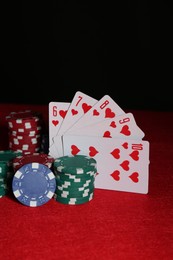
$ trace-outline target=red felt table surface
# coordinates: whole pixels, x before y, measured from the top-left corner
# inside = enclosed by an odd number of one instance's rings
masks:
[[[173,112],[151,111],[147,111],[135,110],[126,112],[132,112],[138,125],[145,134],[144,140],[150,141],[149,191],[149,194],[139,194],[117,191],[112,191],[96,189],[94,199],[87,203],[79,205],[64,205],[52,199],[47,203],[39,207],[32,208],[21,204],[9,196],[0,197],[0,218],[1,222],[0,241],[0,259],[13,259],[28,260],[33,259],[38,260],[42,259],[79,260],[101,260],[130,259],[173,260]],[[6,130],[4,116],[11,111],[15,111],[19,109],[33,109],[41,112],[47,124],[48,122],[48,107],[38,105],[20,105],[0,104],[0,145],[1,149],[6,149]]]

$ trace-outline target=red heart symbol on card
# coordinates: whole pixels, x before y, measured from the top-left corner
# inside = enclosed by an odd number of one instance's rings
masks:
[[[112,121],[110,125],[111,127],[116,128],[116,124],[115,121]]]
[[[71,145],[71,154],[74,155],[78,154],[80,150],[77,146],[73,145]]]
[[[93,111],[93,116],[98,116],[100,114],[95,108]]]
[[[52,124],[55,126],[57,126],[59,123],[59,121],[57,120],[52,120]]]
[[[129,169],[129,162],[130,161],[126,160],[124,161],[119,165],[126,171],[130,170]]]
[[[109,131],[105,131],[105,134],[104,132],[103,137],[105,137],[112,138],[110,132]]]
[[[82,108],[85,114],[89,109],[91,109],[92,106],[85,103],[83,103],[82,106]]]
[[[115,117],[115,113],[113,112],[112,111],[110,108],[107,108],[105,111],[105,118],[111,118]]]
[[[120,179],[120,172],[117,170],[116,170],[111,174],[110,174],[113,178],[114,180],[119,181]]]
[[[138,161],[139,159],[139,151],[134,151],[130,154],[129,154],[133,160]]]
[[[93,157],[94,156],[99,152],[92,146],[90,146],[89,149],[89,156]]]
[[[126,149],[128,149],[128,143],[126,142],[121,145]]]
[[[78,111],[74,109],[71,110],[72,115],[74,115],[78,114]]]
[[[68,110],[63,111],[65,110],[60,110],[59,113],[62,118],[65,118],[67,111]]]
[[[115,149],[110,153],[115,159],[119,159],[120,157],[120,149],[117,148]]]
[[[138,172],[133,172],[129,177],[133,182],[137,183],[139,180],[138,178],[139,176]]]
[[[128,126],[126,125],[124,125],[121,130],[120,133],[125,134],[123,135],[129,136],[131,133]]]

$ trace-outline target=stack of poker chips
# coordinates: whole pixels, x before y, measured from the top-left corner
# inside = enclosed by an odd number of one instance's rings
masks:
[[[8,124],[9,136],[9,149],[16,151],[22,152],[22,154],[31,154],[35,152],[39,152],[40,150],[41,141],[42,135],[42,124],[43,122],[40,114],[36,112],[29,110],[25,110],[27,111],[11,112],[7,117],[6,115],[6,120]]]
[[[12,160],[16,157],[21,155],[21,153],[10,150],[1,150],[0,153],[0,197],[2,197],[8,193],[10,192],[10,184],[14,174],[12,163]]]
[[[53,170],[55,175],[56,181],[56,188],[54,198],[57,201],[64,204],[68,204],[72,205],[81,204],[88,202],[94,198],[95,179],[97,172],[96,162],[95,159],[84,155],[76,155],[74,156],[66,156],[60,157],[55,159],[53,166]]]
[[[43,153],[32,153],[34,154],[22,155],[16,156],[12,161],[12,166],[15,172],[20,169],[20,168],[26,164],[36,162],[44,165],[51,169],[53,165],[54,159],[53,157],[47,154]]]

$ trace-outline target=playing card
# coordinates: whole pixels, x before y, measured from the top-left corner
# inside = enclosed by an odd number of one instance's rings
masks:
[[[95,186],[96,188],[112,190],[148,194],[149,172],[149,142],[142,140],[132,140],[113,138],[107,138],[88,136],[80,136],[64,135],[63,138],[64,151],[64,155],[70,155],[83,154],[95,158],[97,162],[97,166],[98,174],[95,180]]]
[[[49,147],[49,155],[53,157],[54,158],[58,158],[59,156],[58,152],[54,143]]]
[[[98,102],[97,100],[79,91],[77,91],[70,105],[67,113],[65,118],[62,123],[57,135],[53,137],[53,140],[57,150],[59,156],[62,156],[63,154],[62,138],[61,137],[64,133],[66,131],[72,126],[85,114],[87,114],[94,104]]]
[[[134,117],[132,113],[125,113],[123,114],[112,119],[113,118],[107,118],[100,122],[90,125],[73,130],[75,131],[70,131],[70,135],[75,133],[75,135],[92,136],[98,136],[111,138],[115,137],[119,138],[136,139],[141,139],[144,137],[144,133],[137,125],[135,121]],[[69,135],[69,133],[67,130],[67,134]]]
[[[110,119],[116,118],[114,117],[125,113],[118,105],[109,95],[106,95],[102,97],[85,115],[69,129],[66,132],[66,134],[75,134],[75,131],[80,128],[89,125],[99,122],[107,118],[112,118]]]
[[[64,119],[67,113],[67,111],[70,105],[70,103],[62,102],[50,102],[49,105],[49,148],[53,143],[53,137],[57,134]]]

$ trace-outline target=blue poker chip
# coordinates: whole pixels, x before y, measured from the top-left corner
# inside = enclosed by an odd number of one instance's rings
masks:
[[[48,202],[54,195],[56,187],[56,181],[54,173],[46,166],[42,164],[35,162],[31,163],[29,163],[24,165],[20,168],[18,169],[14,175],[12,182],[12,190],[14,195],[18,201],[27,206],[34,207],[40,206]]]

